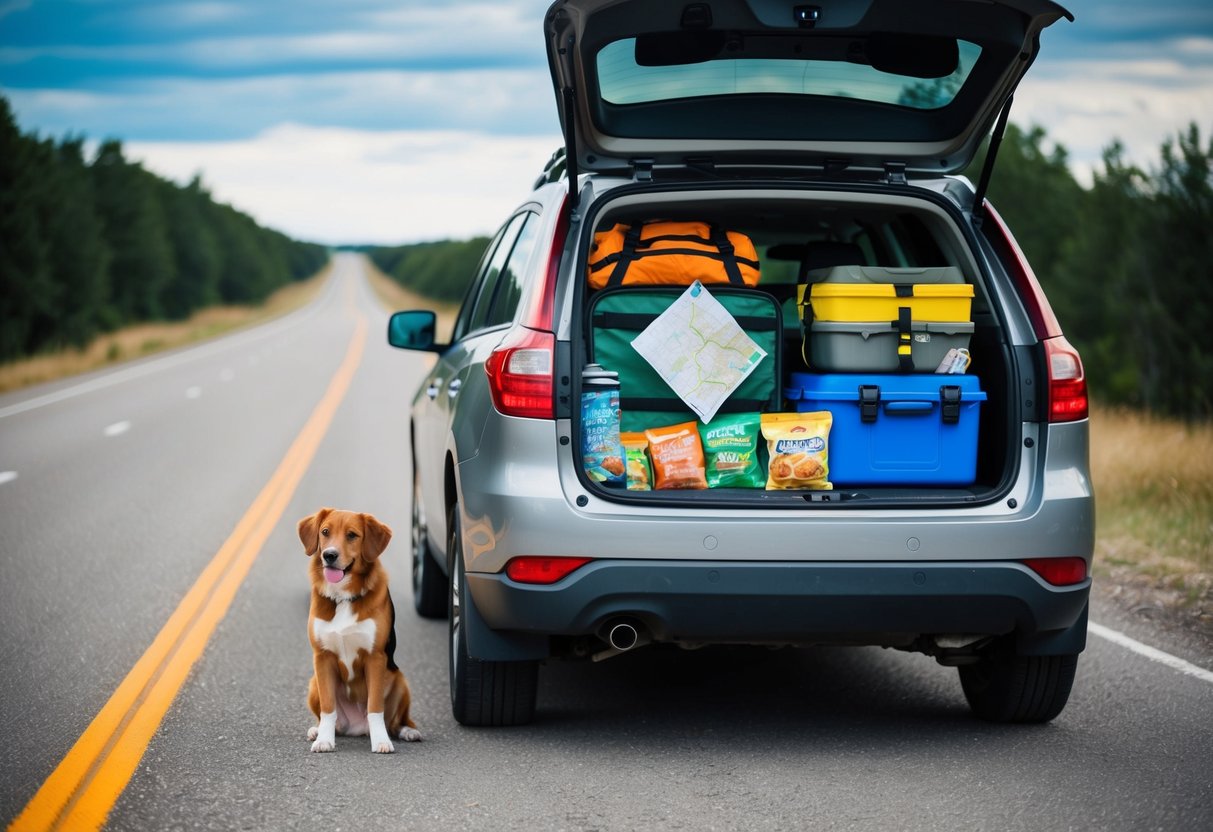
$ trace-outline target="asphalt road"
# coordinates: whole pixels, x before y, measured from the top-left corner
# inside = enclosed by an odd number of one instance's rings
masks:
[[[313,305],[275,323],[128,367],[0,397],[0,722],[8,730],[0,759],[0,815],[6,824],[25,808],[121,684],[245,517],[275,520],[251,566],[109,814],[111,829],[481,829],[490,830],[775,829],[1210,829],[1213,820],[1213,682],[1147,658],[1103,637],[1091,637],[1067,710],[1049,726],[992,726],[969,717],[955,672],[922,657],[873,648],[796,650],[710,649],[694,652],[648,648],[599,664],[552,664],[541,671],[538,719],[527,728],[463,729],[449,715],[444,624],[413,617],[408,582],[409,474],[406,413],[425,358],[391,350],[384,342],[385,315],[370,296],[355,255],[341,255],[334,278]],[[295,522],[324,504],[373,512],[397,531],[383,561],[394,578],[399,661],[411,681],[423,743],[398,744],[395,756],[371,755],[365,738],[339,738],[336,754],[309,754],[305,692],[312,666],[306,632],[308,584]],[[361,331],[369,333],[348,390],[277,518],[255,502],[309,421]],[[1138,623],[1132,636],[1209,669],[1213,659]]]

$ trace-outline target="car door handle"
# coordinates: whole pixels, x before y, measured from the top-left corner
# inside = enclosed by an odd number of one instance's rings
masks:
[[[458,378],[451,380],[448,386],[448,394],[449,398],[455,398],[462,386],[462,380]]]

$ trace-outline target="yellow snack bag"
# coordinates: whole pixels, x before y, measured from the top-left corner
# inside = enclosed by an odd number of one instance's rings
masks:
[[[762,435],[767,440],[769,455],[767,490],[799,489],[832,490],[833,486],[828,480],[828,437],[832,423],[832,415],[828,410],[802,413],[779,413],[761,414]]]
[[[664,427],[650,428],[644,432],[648,442],[655,474],[655,489],[707,489],[704,453],[696,421],[688,422]]]
[[[653,480],[651,467],[648,456],[648,440],[643,432],[625,432],[620,434],[625,453],[627,485],[628,490],[646,491],[651,489]]]

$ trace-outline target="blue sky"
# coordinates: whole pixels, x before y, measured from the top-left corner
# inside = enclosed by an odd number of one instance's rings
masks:
[[[397,242],[488,233],[527,189],[560,138],[540,27],[549,0],[414,2],[410,0],[180,0],[0,0],[0,90],[10,100],[23,129],[46,135],[82,133],[92,139],[116,137],[151,169],[182,182],[198,171],[216,196],[293,235],[323,242]],[[1070,0],[1076,23],[1059,22],[1044,33],[1042,54],[1017,96],[1013,120],[1040,124],[1069,150],[1079,176],[1086,176],[1111,138],[1120,137],[1134,160],[1151,165],[1162,140],[1195,119],[1206,135],[1213,130],[1213,3],[1208,0]]]

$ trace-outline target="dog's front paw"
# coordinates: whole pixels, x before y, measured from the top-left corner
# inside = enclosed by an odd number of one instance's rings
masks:
[[[406,742],[416,742],[421,740],[422,738],[421,732],[416,728],[408,726],[402,726],[398,735],[400,739]]]
[[[371,743],[371,751],[374,753],[389,754],[396,752],[394,746],[390,740],[384,740]]]
[[[319,724],[310,728],[308,732],[308,738],[313,740],[310,751],[315,752],[331,752],[335,750],[335,733],[337,717],[337,712],[321,712],[319,720]]]

